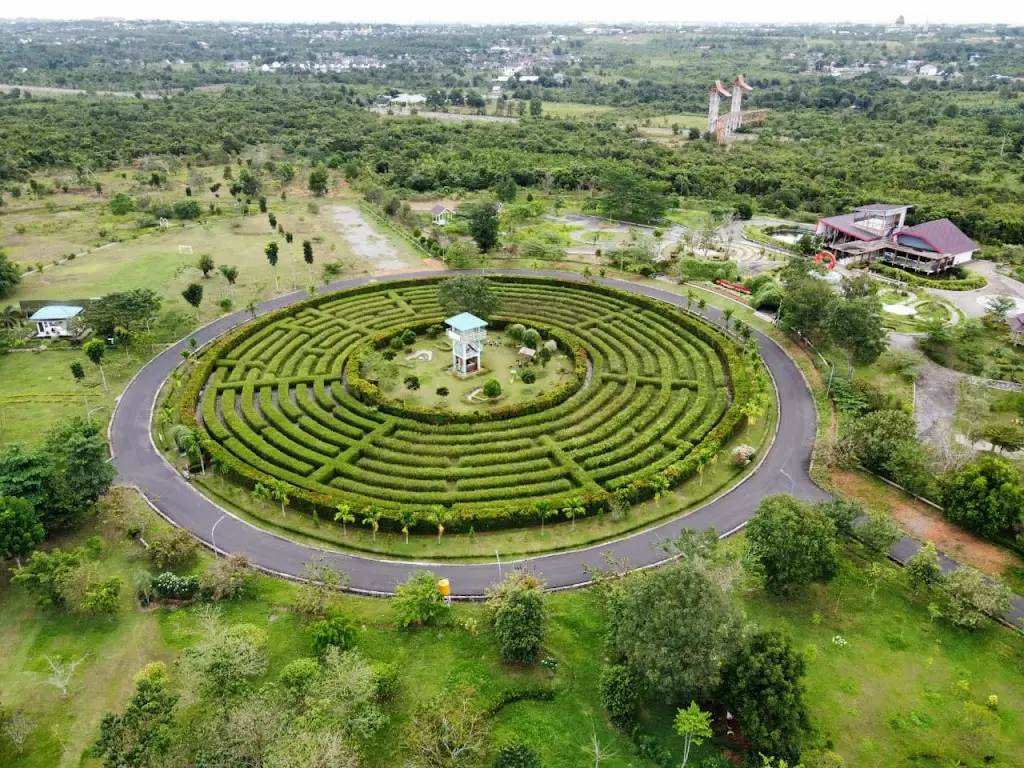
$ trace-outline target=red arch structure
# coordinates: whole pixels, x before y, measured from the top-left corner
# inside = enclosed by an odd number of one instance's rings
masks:
[[[822,250],[817,253],[814,259],[814,263],[817,265],[825,264],[825,269],[831,271],[836,267],[837,259],[835,255],[828,251]]]

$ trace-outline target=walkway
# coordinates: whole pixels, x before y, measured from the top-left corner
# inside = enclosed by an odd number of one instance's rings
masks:
[[[121,483],[139,487],[159,512],[172,522],[188,529],[211,548],[216,524],[216,545],[220,552],[241,554],[266,571],[292,577],[300,575],[311,556],[322,551],[335,566],[349,573],[353,591],[386,595],[421,566],[452,582],[453,594],[462,597],[479,597],[500,578],[497,564],[430,564],[377,560],[365,556],[322,550],[280,537],[232,516],[190,485],[160,456],[152,442],[150,426],[155,399],[163,382],[179,363],[188,341],[184,339],[151,360],[130,383],[120,400],[111,425],[111,445]],[[726,534],[745,526],[762,496],[784,492],[809,500],[828,496],[809,479],[808,470],[816,428],[815,406],[799,369],[777,344],[756,331],[754,336],[777,385],[780,401],[779,430],[773,445],[756,471],[730,492],[685,516],[620,539],[588,548],[502,563],[502,568],[524,564],[542,575],[552,590],[582,585],[590,581],[585,568],[606,568],[605,552],[636,567],[655,565],[666,558],[659,543],[676,536],[685,527],[700,530],[712,527]],[[661,300],[682,308],[686,298],[659,288],[602,278],[595,282]],[[249,319],[248,312],[235,312],[191,334],[203,345]],[[436,271],[390,275],[385,279],[359,278],[337,283],[321,291],[333,291],[391,279],[436,277]],[[494,273],[526,275],[581,281],[580,275],[569,272],[526,270],[498,270]],[[261,314],[307,297],[303,291],[272,299],[258,307]],[[710,306],[706,312],[708,319],[719,323],[722,314]]]

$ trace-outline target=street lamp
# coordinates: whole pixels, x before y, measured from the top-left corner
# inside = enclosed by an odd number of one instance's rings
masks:
[[[227,514],[223,514],[213,525],[211,531],[211,543],[215,554],[215,558],[219,556],[219,551],[216,546],[215,533],[217,527],[227,516]]]

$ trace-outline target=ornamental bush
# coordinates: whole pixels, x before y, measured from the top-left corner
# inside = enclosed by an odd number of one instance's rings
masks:
[[[492,378],[485,381],[482,388],[485,396],[492,399],[501,395],[502,391],[501,385],[497,379]]]
[[[332,612],[325,618],[310,625],[308,629],[314,650],[318,654],[324,654],[330,648],[336,648],[341,651],[349,650],[354,646],[357,635],[357,628],[348,616],[339,612]]]
[[[620,725],[630,722],[634,716],[644,693],[644,688],[641,678],[628,667],[620,664],[604,666],[599,679],[599,688],[603,707],[613,722]]]
[[[166,599],[188,599],[194,596],[200,591],[201,581],[198,576],[179,576],[170,572],[163,572],[153,579],[152,586],[157,596]]]
[[[543,596],[543,582],[534,575],[520,570],[515,570],[508,575],[502,583],[488,591],[488,607],[490,611],[490,620],[502,658],[505,662],[528,663],[536,660],[545,635],[546,613]]]

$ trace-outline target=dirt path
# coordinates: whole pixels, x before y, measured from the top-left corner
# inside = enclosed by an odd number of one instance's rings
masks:
[[[360,211],[350,205],[337,205],[332,208],[332,218],[342,236],[356,257],[369,262],[371,272],[380,273],[400,271],[413,267],[422,267],[422,261],[407,257],[392,244],[387,237],[379,233],[367,220]]]
[[[925,358],[921,366],[919,379],[915,386],[914,414],[919,438],[924,442],[941,447],[945,442],[952,429],[959,395],[959,383],[963,375],[943,367]],[[912,350],[916,349],[914,336],[906,334],[890,333],[890,348]]]
[[[889,512],[907,533],[920,540],[933,542],[938,550],[994,576],[1001,576],[1007,567],[1023,565],[1024,561],[1013,553],[987,542],[960,528],[947,522],[941,512],[878,481],[853,472],[833,471],[830,477],[836,489],[846,496],[873,508]]]

